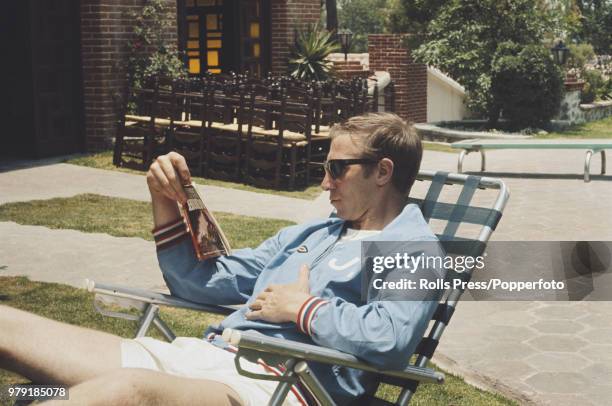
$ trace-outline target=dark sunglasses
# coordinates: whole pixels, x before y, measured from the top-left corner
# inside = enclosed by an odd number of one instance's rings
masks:
[[[359,159],[334,159],[325,161],[323,165],[326,172],[329,173],[330,177],[335,180],[341,177],[344,173],[348,165],[363,164],[374,164],[378,161],[370,159],[361,158]]]

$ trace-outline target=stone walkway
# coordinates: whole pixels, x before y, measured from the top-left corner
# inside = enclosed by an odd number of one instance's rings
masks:
[[[612,405],[612,302],[464,302],[460,305],[434,357],[436,363],[473,384],[499,391],[524,403],[560,405]],[[511,190],[511,199],[493,239],[499,241],[525,240],[544,241],[612,240],[612,176],[595,176],[590,184],[582,181],[583,151],[488,151],[487,175],[503,177]],[[161,287],[163,283],[157,267],[152,243],[136,238],[118,238],[100,234],[87,234],[71,230],[57,230],[0,221],[0,275],[27,275],[33,279],[81,286],[84,278],[141,287]],[[51,163],[34,165],[23,164],[21,169],[0,172],[0,203],[91,193],[142,200],[148,199],[144,178],[136,175]],[[213,187],[203,187],[202,191],[211,209],[247,215],[302,221],[326,215],[331,209],[326,194],[312,201]],[[456,155],[425,151],[423,169],[455,171]],[[468,171],[479,167],[478,157],[469,155],[463,167]],[[598,169],[598,157],[594,157],[593,166]]]

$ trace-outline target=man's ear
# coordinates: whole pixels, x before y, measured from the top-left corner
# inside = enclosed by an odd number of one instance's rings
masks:
[[[392,177],[394,169],[394,164],[392,160],[388,158],[383,158],[378,162],[377,179],[377,185],[382,186],[390,182],[391,182]]]

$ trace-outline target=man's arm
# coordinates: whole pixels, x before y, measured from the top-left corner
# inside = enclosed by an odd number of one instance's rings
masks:
[[[147,182],[151,194],[155,227],[153,232],[156,243],[159,264],[168,287],[173,295],[195,302],[217,304],[237,304],[246,302],[252,293],[257,278],[272,257],[280,251],[282,232],[262,243],[258,248],[237,250],[231,255],[203,261],[198,261],[188,234],[179,212],[177,202],[187,201],[182,185],[191,182],[190,173],[184,158],[175,151],[155,159],[147,174]]]
[[[253,320],[260,319],[272,322],[295,322],[297,330],[309,336],[316,344],[349,353],[380,367],[400,369],[407,364],[409,354],[413,353],[422,337],[437,306],[438,301],[375,301],[359,306],[336,297],[328,299],[309,295],[299,288],[299,282],[288,285],[274,285],[258,296],[255,302],[250,305],[251,312],[247,313],[247,318]]]
[[[387,297],[374,297],[366,304],[360,306],[337,297],[323,297],[311,296],[308,292],[308,269],[303,269],[297,283],[286,285],[272,285],[259,295],[250,306],[252,311],[246,315],[250,319],[261,319],[273,322],[294,321],[298,330],[307,335],[317,344],[352,354],[372,364],[387,368],[402,368],[408,363],[408,355],[414,352],[426,329],[438,304],[437,292],[432,291],[424,301],[414,297],[392,295],[391,299]],[[425,245],[433,250],[432,255],[442,255],[436,239]],[[403,276],[404,270],[396,270],[389,272],[388,278],[397,280]],[[428,277],[421,273],[422,277],[440,278],[439,270],[423,270],[416,271],[431,272]]]

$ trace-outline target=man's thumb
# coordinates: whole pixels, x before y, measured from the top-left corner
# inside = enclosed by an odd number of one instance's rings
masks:
[[[301,285],[303,285],[308,288],[309,286],[309,269],[307,265],[303,264],[300,269],[299,273],[299,277],[298,280]]]

